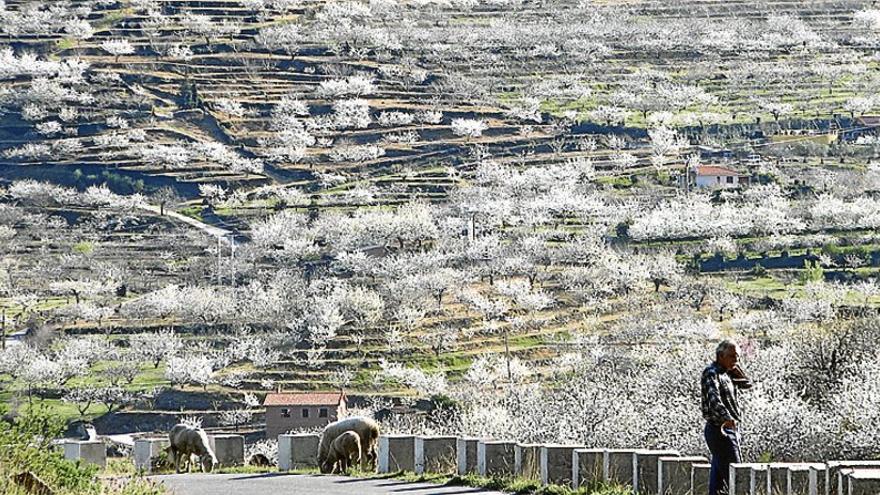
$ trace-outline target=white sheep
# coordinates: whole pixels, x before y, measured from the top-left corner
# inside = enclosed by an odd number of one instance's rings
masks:
[[[211,447],[204,429],[196,428],[182,424],[177,424],[172,429],[169,434],[170,447],[169,448],[170,459],[174,465],[177,473],[181,473],[180,466],[180,460],[189,459],[192,454],[197,455],[203,468],[204,472],[211,472],[217,463],[217,458]]]
[[[325,462],[329,467],[330,473],[345,473],[352,464],[362,462],[362,449],[360,437],[355,431],[346,431],[340,435],[332,442],[328,456]]]
[[[333,468],[332,464],[327,463],[334,440],[345,432],[350,431],[357,433],[361,444],[361,468],[365,470],[365,462],[369,462],[372,470],[376,467],[378,441],[379,435],[379,425],[374,420],[364,417],[351,417],[331,423],[325,427],[321,436],[318,454],[318,463],[323,473],[329,473]]]

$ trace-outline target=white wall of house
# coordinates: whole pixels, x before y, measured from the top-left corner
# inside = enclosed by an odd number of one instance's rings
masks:
[[[748,183],[746,179],[736,176],[723,175],[698,175],[695,182],[696,186],[702,188],[731,188],[738,187],[742,184]]]

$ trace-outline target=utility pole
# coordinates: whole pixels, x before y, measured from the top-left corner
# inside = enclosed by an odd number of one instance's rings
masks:
[[[219,286],[221,282],[221,261],[222,251],[221,236],[217,235],[217,255],[216,278],[216,284]]]
[[[235,287],[235,269],[234,267],[235,245],[234,233],[229,233],[230,257],[230,263],[229,267],[230,277],[230,286]]]
[[[217,285],[222,285],[222,244],[225,239],[228,242],[230,247],[230,266],[229,271],[230,279],[234,279],[234,269],[231,263],[234,261],[235,249],[234,233],[230,233],[223,236],[217,234],[217,250],[216,273],[216,281]]]

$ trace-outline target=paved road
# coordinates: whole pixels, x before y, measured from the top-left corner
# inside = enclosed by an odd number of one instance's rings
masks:
[[[393,479],[368,479],[334,476],[304,475],[292,475],[277,473],[264,474],[193,474],[157,476],[152,478],[165,484],[176,495],[355,495],[385,495],[389,494],[412,495],[459,495],[468,494],[491,495],[503,495],[499,492],[483,491],[475,488],[456,486],[447,487],[422,483],[407,483]]]

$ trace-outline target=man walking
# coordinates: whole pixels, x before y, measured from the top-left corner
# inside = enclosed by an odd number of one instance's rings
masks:
[[[706,423],[704,433],[707,444],[712,456],[709,486],[709,495],[728,495],[729,467],[731,463],[741,462],[739,423],[741,419],[737,398],[737,389],[748,389],[753,385],[737,364],[739,355],[736,343],[725,339],[716,347],[716,360],[704,369],[701,380],[702,412]]]

